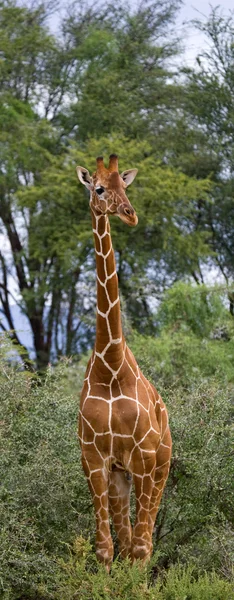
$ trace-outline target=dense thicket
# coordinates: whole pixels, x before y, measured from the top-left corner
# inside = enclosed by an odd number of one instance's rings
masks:
[[[97,155],[119,152],[121,168],[139,167],[139,175],[129,195],[139,215],[139,227],[132,232],[114,220],[112,224],[122,296],[132,323],[141,333],[153,332],[158,326],[152,308],[172,282],[187,278],[201,284],[208,270],[215,265],[228,283],[230,310],[233,314],[233,148],[232,139],[233,117],[233,21],[213,11],[207,24],[200,25],[211,41],[211,51],[198,59],[196,69],[181,73],[180,61],[173,61],[180,51],[180,41],[174,36],[172,27],[180,6],[179,0],[150,1],[133,8],[120,1],[111,5],[98,4],[95,8],[79,1],[75,2],[58,24],[57,33],[52,35],[47,25],[51,4],[28,7],[9,0],[0,2],[0,121],[0,221],[2,246],[0,256],[1,283],[0,288],[1,328],[15,330],[14,303],[18,304],[32,333],[33,354],[40,369],[63,354],[77,353],[88,347],[94,333],[94,313],[93,246],[87,197],[77,184],[74,169],[78,162],[93,171]],[[12,335],[16,342],[21,340],[21,333],[15,331]]]
[[[97,564],[92,548],[95,541],[95,523],[91,499],[81,466],[77,441],[76,426],[79,393],[83,378],[87,357],[78,363],[64,360],[54,369],[50,367],[43,382],[36,386],[35,377],[24,371],[17,370],[8,361],[11,348],[7,339],[2,340],[0,367],[1,408],[0,475],[2,483],[0,494],[0,519],[2,524],[0,536],[0,596],[4,600],[80,598],[90,600],[101,598],[138,599],[148,598],[166,600],[188,598],[192,600],[233,600],[232,568],[234,556],[233,505],[234,464],[233,460],[234,334],[232,318],[224,307],[219,293],[180,284],[176,289],[170,291],[159,317],[161,334],[156,338],[131,334],[129,341],[143,371],[157,386],[168,406],[173,439],[173,458],[169,480],[161,505],[153,538],[155,553],[147,573],[136,566],[133,570],[128,563],[115,563],[110,578]]]

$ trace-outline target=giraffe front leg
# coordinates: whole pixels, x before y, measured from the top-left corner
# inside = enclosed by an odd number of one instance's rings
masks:
[[[152,551],[152,535],[149,526],[149,514],[150,504],[154,483],[155,465],[156,467],[155,453],[153,453],[141,459],[140,463],[136,464],[135,473],[133,469],[133,477],[135,486],[136,504],[136,519],[133,531],[131,552],[132,560],[141,559],[144,563],[150,558]],[[141,464],[143,468],[139,469],[139,464]]]
[[[120,554],[123,559],[131,554],[131,544],[132,530],[129,517],[130,503],[131,479],[127,479],[125,471],[111,471],[109,478],[109,506],[111,515],[118,540]]]
[[[83,455],[82,460],[83,467],[88,481],[90,490],[92,495],[96,519],[96,554],[99,561],[102,562],[109,572],[113,558],[113,542],[111,537],[110,528],[108,506],[108,473],[104,466],[104,461],[99,465],[94,465],[88,461]]]

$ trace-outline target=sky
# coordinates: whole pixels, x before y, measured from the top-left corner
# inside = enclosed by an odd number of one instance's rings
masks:
[[[184,41],[184,45],[185,51],[184,60],[187,66],[193,66],[195,62],[195,57],[201,50],[205,48],[206,43],[205,38],[202,33],[198,31],[188,22],[194,19],[206,20],[210,13],[211,7],[219,6],[224,15],[228,15],[230,11],[234,11],[234,0],[221,0],[221,2],[208,0],[184,0],[184,3],[182,7],[177,20],[178,26],[178,34],[181,34]]]
[[[224,15],[228,15],[230,11],[234,11],[234,0],[183,0],[183,4],[179,12],[176,24],[175,33],[178,33],[178,37],[182,37],[184,48],[184,54],[183,61],[186,66],[194,66],[196,56],[201,50],[205,48],[206,42],[205,37],[201,32],[197,31],[191,23],[192,19],[197,19],[206,21],[212,7],[219,6]],[[59,16],[68,3],[66,0],[58,0],[58,11],[54,13],[49,20],[49,26],[55,34],[58,28],[59,20]],[[133,6],[137,4],[139,0],[130,0],[130,2]],[[93,0],[87,0],[87,4],[93,5]]]

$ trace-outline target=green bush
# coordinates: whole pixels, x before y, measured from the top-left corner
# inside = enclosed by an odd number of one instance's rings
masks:
[[[89,545],[79,538],[73,548],[73,553],[68,562],[61,564],[67,575],[66,581],[60,583],[58,589],[59,595],[54,597],[69,600],[77,598],[84,600],[143,600],[147,599],[152,600],[234,600],[234,592],[232,583],[223,580],[213,572],[209,574],[194,573],[194,569],[190,566],[186,568],[177,565],[164,572],[155,580],[153,573],[155,558],[146,569],[138,563],[131,565],[128,560],[121,562],[117,560],[113,563],[110,576],[99,566],[90,551]]]
[[[234,338],[226,340],[203,338],[180,327],[173,332],[166,327],[158,338],[146,337],[134,334],[131,340],[131,347],[143,371],[153,382],[167,404],[173,442],[173,456],[169,480],[161,503],[155,531],[155,543],[162,553],[160,564],[167,565],[176,561],[190,562],[198,568],[210,569],[213,567],[226,576],[231,574],[234,557],[233,507],[234,497],[233,426],[234,404]]]
[[[214,376],[225,384],[229,382],[234,382],[234,323],[233,319],[224,305],[226,291],[218,288],[209,289],[205,286],[195,286],[181,282],[179,282],[166,291],[156,316],[159,333],[158,337],[143,336],[133,332],[130,343],[132,349],[145,374],[158,384],[159,379],[167,389],[173,385],[189,388],[198,387],[196,383]]]
[[[81,532],[88,536],[93,518],[91,507],[91,501],[81,466],[77,436],[77,420],[79,392],[84,373],[84,366],[80,364],[73,367],[64,360],[55,370],[50,368],[43,383],[38,382],[27,373],[7,364],[4,355],[8,350],[8,344],[2,351],[0,381],[1,395],[0,438],[0,479],[2,483],[0,490],[0,520],[1,524],[0,543],[0,584],[5,592],[12,589],[13,598],[17,597],[18,591],[36,590],[40,581],[54,581],[57,570],[57,557],[67,553],[66,544]]]
[[[49,368],[44,381],[39,381],[7,360],[9,346],[7,340],[1,346],[0,367],[1,411],[0,420],[0,518],[1,523],[0,542],[0,597],[4,600],[26,600],[124,598],[139,600],[146,598],[183,600],[186,596],[195,600],[231,599],[231,568],[233,557],[233,490],[232,419],[234,388],[232,384],[222,386],[218,376],[201,381],[194,380],[190,388],[178,386],[166,387],[161,379],[160,390],[168,405],[173,439],[173,457],[171,473],[161,506],[154,536],[156,554],[148,574],[136,564],[132,569],[127,562],[115,561],[110,578],[97,563],[94,552],[89,549],[94,542],[95,525],[91,499],[81,467],[76,428],[79,392],[83,381],[86,357],[79,362],[62,361],[56,368]],[[150,351],[141,357],[143,368],[154,374],[152,358]],[[141,346],[142,337],[135,341]],[[180,567],[173,567],[180,560]],[[155,340],[147,340],[153,346]]]
[[[234,388],[224,388],[215,380],[209,382],[198,384],[193,393],[182,389],[160,390],[168,407],[173,443],[173,453],[171,469],[168,483],[161,505],[156,527],[155,538],[157,546],[164,555],[165,565],[179,559],[182,563],[191,562],[199,568],[210,569],[214,568],[223,574],[231,576],[234,553],[234,525],[233,510],[234,488],[233,435]]]
[[[174,331],[181,329],[185,332],[190,332],[202,338],[207,337],[211,334],[212,330],[218,327],[227,326],[232,327],[232,319],[225,307],[225,300],[227,297],[227,291],[221,287],[208,287],[204,285],[194,285],[180,281],[178,281],[164,293],[164,296],[157,313],[157,320],[160,330],[165,329]]]
[[[152,379],[156,384],[156,388],[159,380],[163,387],[169,388],[173,386],[194,389],[202,381],[208,380],[214,377],[226,386],[229,382],[234,383],[234,336],[228,340],[201,338],[192,333],[185,332],[180,329],[177,331],[164,331],[156,338],[143,336],[135,333],[131,336],[131,341],[130,346],[145,375]]]
[[[156,600],[233,600],[234,596],[234,592],[232,583],[226,582],[219,578],[215,572],[208,574],[195,575],[192,567],[184,568],[179,565],[169,569],[165,577],[163,584],[160,583],[156,585],[157,595],[152,597]]]

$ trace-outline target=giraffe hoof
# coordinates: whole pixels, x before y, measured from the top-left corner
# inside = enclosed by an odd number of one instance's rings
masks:
[[[105,550],[101,548],[96,550],[96,554],[98,561],[102,563],[108,573],[109,573],[113,559],[112,552],[110,556],[110,552],[107,549]]]
[[[132,562],[134,562],[139,559],[144,565],[149,559],[150,561],[151,553],[151,546],[150,548],[148,544],[144,544],[140,545],[134,545],[132,549]]]

